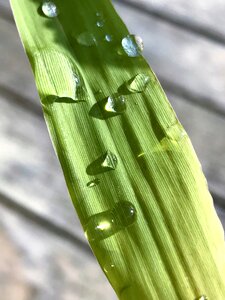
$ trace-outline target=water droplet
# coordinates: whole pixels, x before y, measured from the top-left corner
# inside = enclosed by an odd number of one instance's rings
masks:
[[[182,126],[179,122],[177,122],[175,123],[169,127],[167,128],[166,133],[167,137],[171,140],[178,142],[182,140],[186,135],[187,137],[187,134]]]
[[[137,217],[137,213],[135,208],[131,202],[125,201],[117,202],[113,208],[113,209],[102,212],[90,217],[85,227],[85,234],[89,242],[99,241],[105,239],[126,228],[132,225],[136,221]]]
[[[111,42],[112,42],[113,38],[113,36],[109,34],[106,34],[104,39],[106,40],[104,41]]]
[[[98,12],[97,10],[96,15],[98,18],[103,18],[103,13],[99,11]]]
[[[58,16],[58,11],[57,7],[54,2],[50,1],[44,1],[42,5],[42,10],[45,16],[50,17],[48,18],[53,18]]]
[[[150,77],[147,75],[143,73],[141,73],[137,75],[128,82],[127,85],[128,90],[133,93],[140,92],[144,92],[146,88],[150,81]]]
[[[80,77],[78,74],[73,74],[76,85],[76,87],[80,87],[82,85]]]
[[[101,165],[103,168],[112,169],[116,169],[118,162],[116,155],[112,153],[112,152],[108,150],[105,155],[104,160]]]
[[[103,27],[105,23],[105,20],[101,19],[103,20],[98,20],[96,23],[97,27]]]
[[[124,96],[122,95],[118,95],[114,94],[116,95],[112,95],[107,98],[107,101],[105,105],[105,110],[108,112],[119,114],[124,112],[126,109],[126,101]]]
[[[122,45],[123,49],[129,57],[136,57],[141,56],[142,52],[144,48],[143,42],[141,38],[141,37],[134,35],[128,35],[122,39]]]
[[[100,183],[100,180],[99,179],[95,179],[87,183],[87,187],[91,188],[94,187]]]
[[[92,33],[88,32],[85,32],[81,33],[81,34],[77,36],[77,42],[82,45],[85,46],[89,47],[92,46],[96,45],[96,41],[97,42],[95,37]]]
[[[198,298],[195,299],[197,300],[208,300],[208,297],[204,295],[203,295]]]

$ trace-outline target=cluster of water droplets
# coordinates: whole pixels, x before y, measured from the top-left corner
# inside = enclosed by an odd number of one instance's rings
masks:
[[[118,232],[125,229],[130,226],[136,221],[137,215],[136,210],[133,204],[127,201],[121,201],[117,203],[112,209],[104,211],[95,215],[91,216],[87,223],[85,227],[85,234],[89,242],[94,242],[102,240],[108,238]]]
[[[122,201],[117,203],[114,208],[92,216],[88,221],[85,227],[86,235],[89,241],[102,240],[131,225],[135,222],[137,216],[135,207],[129,202]],[[75,36],[77,43],[86,47],[92,47],[98,45],[98,41],[97,37],[100,33],[103,36],[102,41],[106,43],[110,43],[114,41],[113,35],[105,30],[107,21],[103,13],[99,11],[95,13],[95,28],[92,32],[88,31],[82,32],[78,35]],[[130,34],[118,41],[118,45],[125,56],[133,58],[136,57],[141,56],[144,47],[142,39],[136,35]],[[96,164],[93,162],[87,172],[90,175],[96,175],[108,171],[112,171],[116,169],[118,164],[118,160],[115,154],[108,150],[100,159],[97,159]],[[103,108],[105,112],[111,116],[116,116],[125,113],[127,106],[127,97],[119,92],[106,97]],[[125,83],[128,93],[141,93],[145,91],[150,81],[149,74],[139,73]],[[76,88],[76,100],[87,100],[87,92],[84,81],[80,73],[76,71],[73,75]],[[43,1],[41,7],[44,15],[49,18],[55,18],[59,15],[59,11],[54,1]],[[93,188],[98,186],[101,182],[99,178],[94,178],[86,184],[87,188]],[[140,157],[144,155],[143,152]]]

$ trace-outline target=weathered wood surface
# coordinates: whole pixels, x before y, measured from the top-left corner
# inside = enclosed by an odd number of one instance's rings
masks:
[[[172,1],[164,0],[117,0],[116,2],[122,2],[127,5],[131,5],[145,14],[146,13],[154,16],[166,21],[179,25],[187,30],[191,30],[195,33],[201,34],[218,42],[225,43],[225,22],[224,18],[225,10],[224,0],[188,0],[190,1],[182,0],[170,0]]]
[[[38,299],[49,300],[57,299],[64,300],[98,300],[102,299],[109,300],[117,299],[113,291],[104,277],[103,273],[93,257],[90,253],[86,253],[79,245],[75,245],[64,239],[60,238],[56,235],[42,227],[33,220],[20,215],[19,213],[0,204],[0,239],[1,249],[0,272],[0,291],[2,300],[34,300]]]
[[[0,263],[0,288],[4,293],[0,298],[5,300],[18,299],[51,299],[116,299],[90,253],[80,225],[68,196],[60,167],[54,154],[43,119],[38,98],[29,64],[25,56],[6,0],[0,0],[0,155],[0,232],[2,263]],[[224,17],[225,4],[220,0],[203,0],[195,1],[173,0],[169,2],[165,0],[150,1],[144,0],[127,0],[122,4],[117,2],[116,7],[132,32],[141,34],[145,42],[145,54],[167,91],[169,97],[181,121],[190,135],[217,203],[217,211],[225,229],[225,142],[223,138],[225,127],[225,100],[225,46],[221,43],[214,43],[212,37],[218,36],[222,42],[224,31]],[[151,11],[150,16],[142,10],[126,6],[126,2],[132,2]],[[208,40],[206,32],[210,32]],[[190,33],[196,30],[196,34]]]

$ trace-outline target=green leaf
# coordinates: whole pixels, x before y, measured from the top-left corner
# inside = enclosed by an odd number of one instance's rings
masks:
[[[10,0],[19,32],[32,66],[45,117],[56,152],[62,166],[69,192],[92,249],[110,282],[121,300],[144,299],[164,300],[203,299],[205,294],[210,299],[222,300],[225,296],[225,248],[223,230],[214,209],[212,199],[208,191],[207,184],[189,138],[172,109],[156,77],[142,56],[132,57],[121,47],[121,42],[129,33],[109,1],[101,0],[71,1],[73,0],[54,1],[58,10],[58,17],[49,18],[42,12],[42,1],[20,0]],[[132,41],[141,42],[133,36]],[[137,51],[141,51],[141,43]]]

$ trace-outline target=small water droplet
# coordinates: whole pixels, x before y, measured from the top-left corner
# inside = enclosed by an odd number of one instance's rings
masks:
[[[87,183],[87,187],[91,188],[94,187],[100,183],[100,180],[99,179],[95,179]]]
[[[114,207],[110,210],[108,210],[90,217],[85,227],[85,234],[89,242],[99,241],[107,238],[113,235],[119,231],[124,229],[132,225],[136,221],[137,217],[137,213],[135,208],[131,202],[125,201],[121,201],[116,203]]]
[[[141,37],[134,35],[128,35],[122,39],[122,45],[123,49],[129,57],[136,57],[141,56],[142,52],[144,48],[143,42],[141,38]]]
[[[53,18],[58,16],[58,11],[57,7],[53,1],[44,1],[42,5],[42,11],[46,17]]]
[[[167,128],[166,133],[167,137],[171,140],[178,142],[180,142],[186,135],[187,137],[187,134],[182,126],[179,122],[177,122],[175,123],[169,127]]]
[[[116,169],[118,162],[116,155],[112,153],[112,152],[108,150],[105,155],[104,160],[101,165],[103,168],[112,169]]]
[[[77,42],[82,45],[85,46],[89,47],[92,46],[96,45],[96,41],[97,42],[95,37],[92,33],[88,32],[85,32],[81,33],[81,34],[77,36]]]
[[[150,77],[147,75],[143,73],[141,73],[137,75],[128,82],[127,85],[128,90],[133,93],[140,92],[144,92],[146,88],[150,81]]]
[[[75,74],[73,74],[75,82],[77,87],[80,87],[82,85],[81,80],[79,75]]]
[[[106,34],[104,39],[106,40],[104,41],[111,42],[112,42],[113,38],[113,36],[109,34]]]
[[[208,300],[208,297],[204,295],[203,295],[198,298],[195,299],[197,300]]]
[[[114,94],[116,95],[112,95],[107,98],[107,101],[105,105],[105,110],[108,112],[119,114],[123,113],[126,109],[126,101],[124,96],[122,95],[118,95]]]
[[[103,20],[98,20],[96,23],[97,27],[101,27],[100,28],[104,26],[105,22],[105,20],[101,19]]]
[[[97,10],[96,15],[98,18],[103,18],[103,13],[99,11],[98,12]]]

